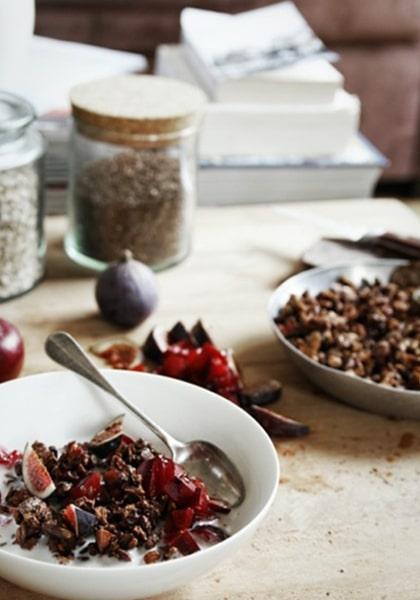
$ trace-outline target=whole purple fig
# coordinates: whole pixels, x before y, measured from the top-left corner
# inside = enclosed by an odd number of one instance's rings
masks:
[[[104,318],[123,327],[132,327],[141,323],[153,312],[156,307],[158,300],[157,288],[154,274],[149,267],[133,258],[132,253],[126,249],[119,261],[110,264],[106,270],[101,273],[96,285],[96,300]]]

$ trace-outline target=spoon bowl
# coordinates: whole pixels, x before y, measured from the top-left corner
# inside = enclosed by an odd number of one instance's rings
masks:
[[[234,507],[240,504],[245,496],[245,491],[242,479],[238,474],[237,468],[220,448],[209,442],[197,440],[184,444],[180,448],[176,448],[173,458],[177,463],[182,464],[187,472],[205,482],[211,497],[215,497],[222,498],[229,506]]]

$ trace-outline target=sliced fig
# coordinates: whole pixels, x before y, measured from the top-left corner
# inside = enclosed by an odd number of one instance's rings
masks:
[[[24,452],[22,464],[22,471],[24,483],[31,494],[39,498],[44,499],[50,496],[55,491],[56,487],[47,469],[37,454],[33,449],[31,444],[27,444]]]
[[[105,360],[107,364],[115,368],[131,369],[142,363],[143,355],[139,346],[128,338],[122,337],[117,337],[100,341],[90,347],[90,351],[97,356]]]
[[[182,341],[191,341],[191,337],[189,332],[181,321],[178,321],[169,331],[167,335],[167,339],[170,344],[176,344]]]
[[[92,533],[97,522],[96,516],[89,512],[76,507],[76,513],[79,531],[79,534],[84,537],[89,535]]]
[[[200,347],[207,343],[214,345],[212,340],[201,320],[198,320],[192,328],[190,334],[193,340],[198,347]]]
[[[105,456],[113,450],[115,450],[118,446],[121,440],[123,434],[122,430],[123,426],[124,414],[121,414],[113,419],[106,427],[95,435],[90,442],[90,446],[95,453],[101,456]]]
[[[249,408],[250,413],[270,435],[282,437],[302,437],[308,434],[310,430],[308,426],[279,414],[266,408],[252,404]]]
[[[96,532],[95,536],[96,538],[96,543],[99,551],[102,555],[106,551],[110,544],[114,536],[111,532],[104,528],[99,528]]]
[[[168,346],[167,340],[167,336],[163,329],[159,327],[154,327],[146,339],[142,347],[143,352],[145,357],[150,360],[157,363],[161,363],[167,350]]]
[[[268,381],[245,387],[239,394],[240,404],[244,407],[248,407],[253,404],[261,406],[273,403],[281,397],[282,391],[282,384],[277,380],[273,379]]]
[[[69,504],[63,511],[64,516],[74,530],[77,537],[81,536],[84,537],[92,534],[97,521],[96,516],[78,507],[73,504]]]
[[[78,526],[76,512],[76,506],[72,504],[70,504],[64,509],[63,510],[63,515],[67,522],[69,523],[76,534],[77,537],[78,535]]]

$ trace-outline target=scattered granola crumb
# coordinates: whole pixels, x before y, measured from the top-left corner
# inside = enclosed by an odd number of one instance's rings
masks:
[[[151,550],[144,555],[143,559],[146,564],[150,564],[156,562],[161,559],[160,558],[160,552],[156,550]]]
[[[288,447],[284,447],[279,449],[282,456],[287,457],[285,456],[290,456],[292,457],[296,455],[296,449]]]

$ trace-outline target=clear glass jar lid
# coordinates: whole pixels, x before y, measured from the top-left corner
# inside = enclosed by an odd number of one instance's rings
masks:
[[[34,110],[31,104],[22,98],[7,92],[0,91],[0,145],[1,145],[19,137],[26,128],[32,123],[35,118]]]
[[[30,128],[35,118],[35,112],[31,104],[23,98],[7,92],[0,91],[0,170],[3,170],[27,164],[39,158],[45,152],[45,143],[41,135]]]

